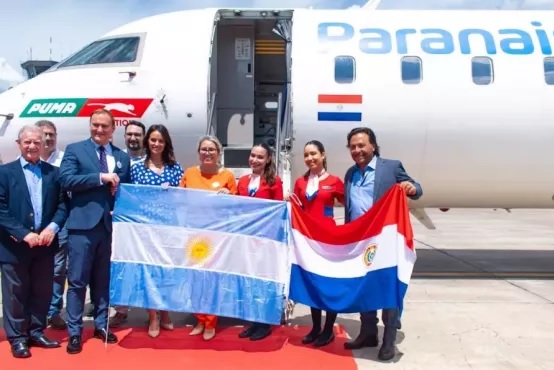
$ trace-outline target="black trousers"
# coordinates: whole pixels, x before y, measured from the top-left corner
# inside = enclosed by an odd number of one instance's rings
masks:
[[[378,331],[377,326],[379,320],[377,317],[377,311],[369,311],[360,313],[362,325],[362,331],[366,334],[374,334],[376,335]],[[398,329],[399,321],[399,311],[396,309],[382,309],[382,317],[383,325],[387,328],[394,329]]]

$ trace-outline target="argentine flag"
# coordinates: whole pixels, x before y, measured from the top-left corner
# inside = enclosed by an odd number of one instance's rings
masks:
[[[241,196],[219,194],[207,191],[153,186],[123,184],[118,191],[113,216],[113,247],[111,265],[110,304],[173,311],[209,314],[279,325],[284,305],[285,289],[290,277],[287,239],[288,211],[286,203]]]
[[[405,192],[396,184],[364,215],[351,223],[330,228],[322,225],[303,211],[299,206],[292,202],[292,264],[290,286],[290,299],[308,306],[340,313],[354,313],[381,309],[396,308],[401,310],[416,259],[412,231]]]

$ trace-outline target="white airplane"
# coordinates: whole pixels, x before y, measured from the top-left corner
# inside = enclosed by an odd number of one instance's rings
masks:
[[[364,9],[334,10],[292,9],[205,9],[170,13],[146,18],[115,29],[42,74],[0,95],[0,153],[4,163],[17,157],[14,141],[20,126],[48,118],[58,125],[60,146],[88,137],[88,117],[95,108],[106,107],[118,118],[114,144],[124,148],[123,127],[129,119],[138,119],[147,124],[161,123],[168,126],[175,142],[176,154],[183,167],[197,164],[197,139],[208,132],[217,135],[225,147],[223,162],[239,176],[247,169],[247,154],[253,144],[262,141],[278,147],[279,170],[287,186],[305,171],[303,145],[314,138],[325,144],[330,172],[342,176],[352,163],[346,144],[346,133],[355,126],[370,126],[376,133],[382,156],[401,160],[409,174],[421,182],[425,196],[411,204],[414,213],[427,227],[434,228],[423,209],[427,207],[448,208],[554,208],[554,13],[550,11],[399,11]]]

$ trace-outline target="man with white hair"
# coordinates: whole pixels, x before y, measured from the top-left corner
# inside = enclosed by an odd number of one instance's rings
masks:
[[[2,275],[2,284],[3,326],[10,344],[12,355],[17,358],[26,358],[32,356],[29,347],[55,348],[60,346],[59,342],[47,338],[44,334],[48,309],[52,295],[54,267],[54,256],[58,248],[58,232],[65,224],[67,217],[65,198],[59,182],[59,169],[41,160],[40,156],[43,145],[43,134],[40,127],[32,126],[24,126],[20,131],[16,141],[21,152],[20,157],[13,162],[0,166],[0,271]]]

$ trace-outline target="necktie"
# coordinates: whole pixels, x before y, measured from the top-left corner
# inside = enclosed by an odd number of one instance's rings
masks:
[[[108,168],[106,157],[105,149],[103,145],[98,148],[99,152],[99,158],[101,170],[102,173],[109,173]]]

